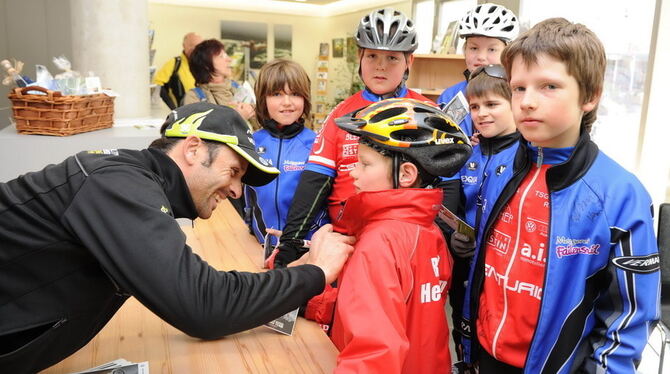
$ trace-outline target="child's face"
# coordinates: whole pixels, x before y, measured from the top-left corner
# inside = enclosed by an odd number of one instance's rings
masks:
[[[512,90],[512,108],[518,129],[525,138],[535,145],[544,147],[557,148],[570,147],[575,145],[579,135],[581,120],[584,113],[593,109],[597,103],[598,97],[584,104],[580,104],[579,87],[575,78],[567,73],[565,63],[545,54],[539,54],[536,63],[528,66],[521,56],[516,56],[512,62],[510,86]]]
[[[395,90],[400,84],[404,75],[405,71],[411,67],[413,60],[413,54],[407,60],[403,52],[377,50],[371,49],[364,49],[361,61],[361,75],[364,83],[374,94],[381,95],[389,93]]]
[[[355,167],[350,173],[354,181],[354,185],[356,193],[367,191],[376,191],[392,189],[393,185],[391,178],[391,171],[392,163],[391,159],[382,155],[369,146],[363,144],[359,144],[358,155],[358,161]]]
[[[287,83],[284,87],[283,91],[267,96],[266,99],[267,107],[270,118],[277,122],[280,128],[291,124],[297,121],[302,116],[304,107],[304,98],[291,91]]]
[[[489,138],[511,134],[516,130],[511,104],[508,100],[501,96],[493,93],[489,93],[481,97],[470,97],[469,102],[472,120],[478,132],[485,138]]]
[[[500,55],[505,47],[505,43],[498,39],[484,36],[472,36],[467,38],[465,46],[464,54],[466,66],[470,72],[474,72],[478,67],[491,64],[500,64]]]

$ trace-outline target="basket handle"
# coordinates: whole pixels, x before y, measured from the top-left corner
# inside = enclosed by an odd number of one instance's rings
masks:
[[[18,87],[14,88],[14,94],[21,97],[30,91],[39,91],[44,93],[48,96],[48,100],[53,100],[53,97],[59,97],[63,94],[59,91],[52,91],[40,86],[28,86],[26,87]]]

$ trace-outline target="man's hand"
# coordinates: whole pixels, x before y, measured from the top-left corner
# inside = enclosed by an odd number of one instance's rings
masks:
[[[255,110],[253,106],[247,103],[241,103],[235,102],[230,104],[234,105],[233,106],[233,110],[234,108],[246,121],[255,115]]]
[[[453,253],[462,258],[468,258],[474,255],[475,242],[471,241],[469,237],[463,234],[458,232],[454,232],[451,237],[450,243],[450,247]]]
[[[479,144],[480,142],[480,138],[478,138],[482,135],[478,132],[475,132],[470,138],[471,146],[473,147]]]
[[[311,264],[320,267],[324,272],[326,280],[326,284],[330,284],[336,280],[342,268],[349,256],[353,251],[354,237],[348,236],[333,232],[331,223],[323,226],[312,236],[310,249],[308,253],[304,255],[306,264]]]

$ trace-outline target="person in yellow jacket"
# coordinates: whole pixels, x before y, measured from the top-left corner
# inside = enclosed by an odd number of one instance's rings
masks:
[[[189,67],[188,58],[196,45],[203,41],[202,37],[196,33],[190,32],[184,36],[183,43],[183,50],[180,56],[175,57],[166,62],[154,76],[154,83],[161,86],[160,95],[163,100],[170,109],[174,109],[181,105],[185,93],[195,87],[195,81]]]

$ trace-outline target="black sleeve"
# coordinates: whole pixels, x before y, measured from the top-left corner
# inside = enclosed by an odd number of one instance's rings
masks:
[[[435,187],[443,188],[443,200],[442,204],[452,212],[462,217],[464,209],[462,206],[463,199],[462,198],[461,184],[460,179],[456,179],[452,180],[442,181]],[[440,219],[436,217],[436,222],[442,231],[448,243],[452,230],[449,226]]]
[[[168,86],[168,84],[164,84],[166,85],[161,86],[160,92],[160,96],[166,105],[172,110],[176,109],[176,105],[170,94]]]
[[[327,175],[312,171],[306,170],[302,172],[298,186],[296,189],[292,203],[287,215],[286,224],[282,231],[282,235],[280,241],[279,251],[275,258],[275,267],[282,267],[299,258],[303,252],[301,251],[302,241],[308,233],[314,219],[319,212],[325,207],[327,198],[330,194],[332,188],[333,178]]]
[[[188,335],[205,339],[212,339],[252,328],[267,322],[303,305],[307,300],[323,291],[326,279],[321,269],[311,264],[261,273],[227,272],[219,271],[211,267],[191,250],[185,243],[186,237],[166,208],[171,206],[160,186],[147,171],[126,167],[114,167],[90,174],[61,219],[65,228],[78,238],[97,260],[102,268],[121,291],[132,295],[161,318]]]

